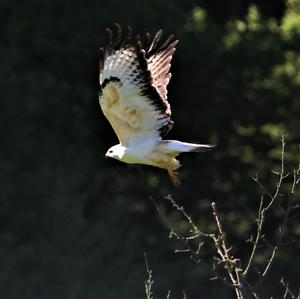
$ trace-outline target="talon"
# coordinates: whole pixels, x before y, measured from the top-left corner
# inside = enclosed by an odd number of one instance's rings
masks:
[[[172,181],[175,187],[180,187],[181,183],[178,177],[178,172],[174,171],[170,169],[167,169],[167,170]]]

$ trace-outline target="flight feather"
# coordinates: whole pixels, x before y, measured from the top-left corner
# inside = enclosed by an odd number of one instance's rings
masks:
[[[171,77],[171,63],[178,41],[174,39],[173,34],[163,41],[161,29],[152,37],[147,33],[144,41],[128,27],[126,33],[116,23],[116,30],[107,29],[108,42],[106,46],[100,49],[100,72],[99,76],[100,84],[100,95],[99,99],[102,110],[118,137],[120,144],[111,147],[105,155],[127,163],[136,163],[150,165],[166,169],[175,185],[179,184],[176,170],[181,166],[176,156],[182,152],[201,151],[211,148],[213,146],[188,143],[174,140],[162,140],[172,127],[171,110],[167,95],[167,87]]]

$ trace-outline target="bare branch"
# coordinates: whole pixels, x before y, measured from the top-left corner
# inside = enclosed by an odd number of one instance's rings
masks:
[[[285,174],[285,162],[284,158],[285,152],[285,139],[282,135],[281,158],[281,168],[279,172],[272,172],[274,173],[279,176],[279,177],[274,194],[269,193],[260,182],[257,175],[255,180],[260,187],[263,191],[261,198],[258,212],[258,216],[256,224],[256,235],[248,262],[247,261],[246,267],[243,273],[244,278],[245,276],[246,278],[250,270],[253,265],[253,260],[257,252],[259,241],[267,241],[263,235],[263,228],[265,220],[266,214],[271,208],[274,204],[280,194],[281,189],[283,181],[289,174]],[[289,200],[288,207],[286,211],[282,210],[284,217],[281,225],[279,228],[279,238],[275,246],[272,246],[272,252],[270,257],[264,270],[262,271],[260,285],[267,275],[273,263],[274,259],[281,244],[285,231],[286,223],[287,223],[291,207],[291,200]],[[293,194],[296,186],[297,178],[296,171],[294,171],[294,178],[291,190],[291,194]],[[264,206],[264,195],[267,194],[270,198],[270,202]]]
[[[212,237],[214,241],[215,246],[219,255],[221,259],[221,262],[224,263],[224,267],[231,281],[235,288],[235,292],[238,299],[242,299],[244,298],[242,292],[241,293],[242,286],[240,283],[240,269],[236,267],[239,261],[239,260],[234,258],[234,257],[229,255],[231,248],[226,246],[225,236],[219,216],[216,207],[216,205],[213,201],[212,206],[213,214],[218,230],[218,234],[217,236],[213,235]]]
[[[170,299],[171,291],[170,289],[167,294],[167,295],[166,299]]]
[[[283,276],[280,281],[280,282],[283,286],[285,289],[284,297],[282,298],[287,299],[289,294],[290,298],[295,299],[299,299],[300,297],[300,292],[297,296],[290,290],[289,285],[289,284],[284,281]]]
[[[184,249],[179,249],[175,250],[175,253],[183,253],[188,254],[191,259],[197,263],[201,262],[205,264],[212,272],[217,278],[227,286],[234,289],[241,287],[235,283],[231,283],[224,277],[223,277],[218,273],[214,263],[211,265],[205,261],[200,258],[200,250],[205,243],[201,241],[198,242],[198,246],[196,250],[192,247],[189,241],[195,238],[186,237],[179,235],[162,212],[156,201],[151,197],[150,198],[156,208],[157,211],[162,218],[164,222],[170,230],[170,235],[169,233],[170,238],[174,238],[180,242],[184,245]],[[180,213],[184,212],[184,216],[189,222],[192,226],[194,231],[197,235],[198,238],[202,236],[209,237],[209,240],[214,240],[214,234],[206,234],[200,231],[191,218],[184,210],[182,207],[180,207],[169,195],[168,199],[171,199],[172,206],[176,208]]]
[[[261,240],[262,230],[262,225],[264,221],[264,215],[262,212],[264,201],[264,194],[262,194],[261,197],[258,213],[257,226],[256,236],[248,262],[246,267],[243,273],[243,276],[246,277],[252,265],[254,256],[255,256],[257,249],[260,238]]]
[[[175,253],[182,253],[186,254],[197,263],[202,262],[208,266],[215,275],[212,279],[218,279],[227,286],[233,288],[237,299],[241,299],[252,298],[259,299],[257,291],[269,274],[286,234],[287,228],[290,219],[290,212],[300,206],[293,201],[297,187],[300,183],[300,162],[298,168],[293,171],[293,180],[289,192],[282,193],[285,181],[289,174],[285,172],[285,139],[282,135],[281,154],[281,165],[279,171],[271,170],[278,178],[275,186],[275,190],[271,192],[261,183],[257,174],[254,179],[262,191],[257,214],[255,221],[256,225],[255,232],[250,239],[252,246],[250,253],[244,268],[241,267],[241,260],[237,258],[232,254],[231,247],[226,239],[226,235],[215,203],[212,203],[212,212],[214,220],[216,224],[216,232],[212,234],[202,232],[182,206],[180,206],[170,195],[165,198],[171,203],[173,208],[177,210],[190,227],[188,235],[184,236],[178,233],[161,210],[158,204],[150,197],[162,219],[169,229],[170,233],[170,237],[182,242],[183,248],[175,250]],[[269,215],[275,206],[275,202],[281,212],[281,222],[271,236],[278,236],[274,245],[266,238],[264,230],[266,220]],[[217,254],[213,257],[212,263],[201,259],[200,252],[202,247],[208,241],[212,241]],[[268,250],[270,255],[265,261],[265,265],[259,270],[255,264],[255,259],[261,247]],[[285,288],[284,298],[292,298],[300,299],[300,294],[296,297],[290,290],[288,285],[282,280],[282,284]],[[251,274],[251,284],[248,277],[251,270],[256,274],[254,280],[254,282]],[[150,297],[146,299],[153,299],[150,285]],[[167,299],[171,296],[169,291]]]
[[[152,276],[152,271],[149,267],[147,257],[145,253],[144,255],[145,263],[147,275],[147,280],[144,282],[146,295],[146,299],[153,299],[152,284],[153,286],[154,282]]]
[[[255,288],[260,287],[270,271],[276,257],[279,249],[281,245],[287,229],[287,225],[289,218],[291,210],[293,207],[292,201],[297,183],[298,178],[297,175],[298,170],[294,170],[293,180],[290,193],[288,194],[287,199],[288,201],[286,210],[282,209],[283,218],[280,225],[278,229],[279,235],[275,246],[272,246],[272,250],[271,254],[263,271],[262,272],[260,279],[257,283]],[[280,177],[276,187],[276,190],[271,201],[266,207],[262,209],[261,214],[261,221],[258,225],[257,231],[257,235],[261,235],[261,231],[264,223],[265,213],[271,208],[279,194],[283,180],[287,176],[284,173],[284,166],[285,168],[284,162],[285,144],[284,135],[282,138],[281,163]],[[262,235],[260,238],[265,241],[266,241]],[[246,274],[248,272],[243,272]],[[252,260],[250,264],[251,266]]]
[[[170,201],[173,207],[177,209],[184,217],[191,226],[194,232],[194,236],[199,236],[210,237],[210,234],[207,234],[200,231],[197,225],[196,226],[194,222],[191,217],[192,216],[189,216],[183,207],[184,206],[179,206],[176,202],[172,197],[173,196],[169,195],[165,198]]]
[[[286,175],[284,174],[285,168],[284,160],[285,148],[285,140],[284,135],[282,135],[282,139],[281,158],[281,168],[279,176],[279,179],[277,183],[275,192],[271,199],[271,200],[267,206],[264,208],[267,212],[270,209],[274,202],[277,198],[279,194],[279,190],[280,191],[283,179],[287,177],[288,175],[287,173]]]

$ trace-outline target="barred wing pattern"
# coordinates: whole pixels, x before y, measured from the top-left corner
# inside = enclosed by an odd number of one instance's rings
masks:
[[[174,41],[171,35],[165,42],[160,43],[162,32],[160,29],[151,41],[150,34],[146,35],[147,40],[143,45],[138,35],[133,34],[129,26],[127,34],[124,35],[119,25],[116,25],[117,28],[115,36],[110,29],[107,29],[109,40],[108,44],[104,49],[100,49],[101,54],[100,63],[100,83],[101,87],[100,104],[103,111],[117,135],[121,144],[127,146],[139,143],[147,139],[159,139],[163,136],[170,130],[172,126],[170,105],[167,100],[167,86],[171,77],[170,69],[172,57],[175,51],[175,47],[178,41]]]

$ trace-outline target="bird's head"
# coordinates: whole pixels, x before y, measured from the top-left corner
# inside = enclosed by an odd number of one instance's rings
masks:
[[[114,146],[110,148],[109,148],[105,155],[105,157],[112,158],[119,160],[122,160],[122,158],[124,155],[125,151],[125,147],[124,147],[119,144]]]

